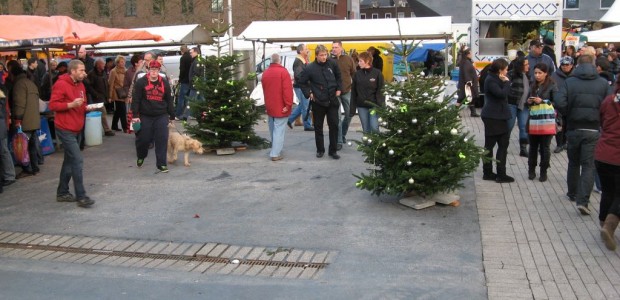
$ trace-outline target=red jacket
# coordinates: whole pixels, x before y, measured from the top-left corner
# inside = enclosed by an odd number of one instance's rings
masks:
[[[601,135],[595,149],[595,160],[620,167],[620,102],[615,102],[616,94],[612,94],[605,99],[601,105],[600,109],[601,129]]]
[[[293,102],[293,89],[291,76],[287,70],[282,65],[273,63],[269,67],[263,74],[261,81],[262,84],[266,111],[269,116],[278,118],[287,117],[291,114],[291,109]],[[283,111],[285,107],[287,111]]]
[[[55,112],[55,126],[58,128],[76,133],[80,132],[84,126],[86,109],[86,101],[84,101],[82,106],[70,109],[68,106],[74,99],[82,97],[87,94],[83,82],[74,82],[72,78],[67,74],[62,74],[52,88],[52,92],[49,104],[49,109]]]

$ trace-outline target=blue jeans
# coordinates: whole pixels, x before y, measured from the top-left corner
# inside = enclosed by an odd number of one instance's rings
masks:
[[[375,112],[375,114],[370,114],[370,111],[374,109],[373,108],[363,107],[357,107],[357,109],[360,120],[362,127],[364,133],[372,132],[377,133],[379,132],[379,127],[378,116]]]
[[[288,118],[288,123],[293,123],[300,115],[302,116],[304,129],[308,129],[312,127],[312,120],[307,115],[308,111],[309,101],[303,94],[301,88],[294,88],[295,95],[296,95],[300,103],[293,110],[291,114]]]
[[[193,101],[196,102],[200,101],[204,101],[204,96],[200,94],[198,94],[198,91],[194,89],[190,89],[189,98],[187,102],[187,106],[191,106],[188,104]],[[195,114],[194,111],[191,111],[191,108],[187,110],[186,114],[189,114],[193,115]]]
[[[175,113],[177,118],[187,118],[189,113],[189,111],[187,108],[188,105],[186,96],[189,92],[190,88],[189,83],[180,83],[180,87],[178,97],[176,109],[176,113]]]
[[[340,118],[339,119],[339,123],[338,130],[339,128],[338,139],[338,144],[342,144],[346,140],[346,136],[351,121],[350,112],[350,105],[351,91],[346,93],[342,93],[340,96],[341,103],[344,111],[344,115],[339,114]]]
[[[281,155],[282,148],[283,148],[285,132],[285,128],[287,120],[287,117],[273,117],[269,116],[269,122],[268,122],[271,140],[271,148],[270,157],[277,157]]]
[[[511,119],[508,120],[508,127],[511,131],[514,126],[515,121],[519,121],[517,123],[519,131],[519,143],[527,143],[528,139],[528,135],[526,131],[526,126],[529,115],[529,109],[526,107],[520,111],[516,105],[509,104],[509,108],[511,112]]]
[[[593,187],[595,167],[594,166],[594,150],[600,135],[599,131],[583,130],[572,130],[567,132],[567,145],[568,163],[567,176],[568,196],[575,199],[577,205],[588,206],[590,196]]]
[[[57,195],[63,195],[70,194],[69,189],[69,182],[72,178],[73,180],[76,198],[82,198],[86,196],[86,194],[83,182],[83,158],[79,146],[81,138],[81,134],[63,130],[56,127],[56,134],[58,138],[60,138],[64,151],[64,157],[61,169],[59,182],[57,190]]]

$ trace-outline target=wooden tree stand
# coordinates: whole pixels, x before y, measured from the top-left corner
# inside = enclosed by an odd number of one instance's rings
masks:
[[[404,198],[400,199],[399,202],[401,204],[412,208],[418,210],[434,206],[438,203],[452,206],[456,207],[460,205],[460,196],[454,192],[449,193],[440,193],[429,197],[425,197],[411,193],[407,194]]]

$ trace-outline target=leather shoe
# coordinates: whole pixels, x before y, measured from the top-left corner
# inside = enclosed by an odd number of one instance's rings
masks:
[[[291,129],[293,129],[293,126],[291,122],[287,121],[287,126]]]
[[[496,177],[495,181],[498,183],[509,183],[514,182],[514,178],[507,175],[499,175],[499,173]]]
[[[334,159],[340,159],[340,156],[336,153],[332,154],[329,154],[330,157]]]
[[[16,178],[17,179],[25,178],[26,177],[33,176],[36,174],[29,172],[23,171],[17,175]]]
[[[94,205],[95,201],[86,196],[81,198],[76,199],[77,203],[78,206],[83,207],[90,207],[93,203]]]
[[[281,155],[275,157],[271,157],[271,160],[274,161],[278,161],[283,159],[283,156]]]
[[[115,133],[112,131],[107,131],[106,133],[105,131],[105,136],[115,136]]]
[[[317,158],[322,158],[324,156],[324,152],[317,152],[316,155]]]
[[[308,128],[304,128],[304,131],[315,131],[314,127],[310,127]]]
[[[8,186],[16,182],[16,180],[6,180],[3,182],[3,186]]]
[[[486,173],[484,174],[483,175],[483,180],[495,181],[496,177],[496,174],[494,173]]]
[[[336,148],[337,148],[338,151],[342,150],[343,146],[342,144],[337,144]]]

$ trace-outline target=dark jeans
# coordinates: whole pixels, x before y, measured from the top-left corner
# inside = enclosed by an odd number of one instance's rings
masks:
[[[327,122],[329,130],[329,150],[328,154],[337,154],[337,148],[339,117],[338,118],[339,110],[339,106],[333,106],[325,107],[312,102],[313,107],[312,107],[314,119],[315,137],[317,152],[325,153],[323,126],[325,117],[327,117]]]
[[[127,107],[125,102],[123,101],[116,101],[114,102],[115,106],[114,113],[112,121],[111,128],[114,130],[118,130],[118,123],[120,120],[122,130],[126,132],[128,128],[127,119],[126,112],[127,114]]]
[[[187,102],[190,90],[190,86],[189,83],[179,83],[179,89],[176,107],[176,117],[179,118],[187,118],[188,116],[188,109],[187,111],[188,102]]]
[[[141,126],[140,130],[136,134],[136,143],[137,159],[143,159],[147,157],[150,143],[154,142],[155,147],[156,163],[156,167],[167,166],[167,145],[169,132],[168,129],[169,117],[168,115],[154,116],[147,116],[143,115],[140,116]]]
[[[562,130],[556,133],[555,138],[557,147],[565,145],[567,140],[566,135],[566,126],[567,122],[566,117],[563,116],[561,117],[562,121]]]
[[[600,204],[599,220],[604,221],[608,214],[613,214],[620,217],[620,166],[612,165],[598,161],[595,162],[597,172],[601,180],[602,192]]]
[[[550,145],[553,135],[529,135],[529,143],[530,145],[528,161],[529,170],[532,171],[536,168],[538,155],[540,152],[541,158],[540,166],[541,172],[548,169],[550,162]]]
[[[507,149],[509,144],[510,130],[505,133],[500,135],[485,136],[485,149],[489,152],[485,155],[490,158],[494,157],[493,156],[493,150],[496,144],[498,145],[496,156],[496,163],[497,175],[506,175],[506,169]],[[492,174],[492,162],[490,161],[483,163],[483,170],[484,174]]]
[[[594,150],[600,135],[599,131],[587,130],[572,130],[567,133],[567,147],[568,161],[567,178],[568,196],[575,199],[577,205],[588,206],[590,195],[592,191],[594,179]]]
[[[62,144],[64,149],[64,157],[61,169],[59,182],[57,190],[57,195],[62,195],[69,194],[69,182],[72,178],[73,180],[76,198],[82,198],[86,196],[86,194],[83,182],[83,158],[79,146],[81,138],[81,134],[67,131],[57,128],[56,133]]]

